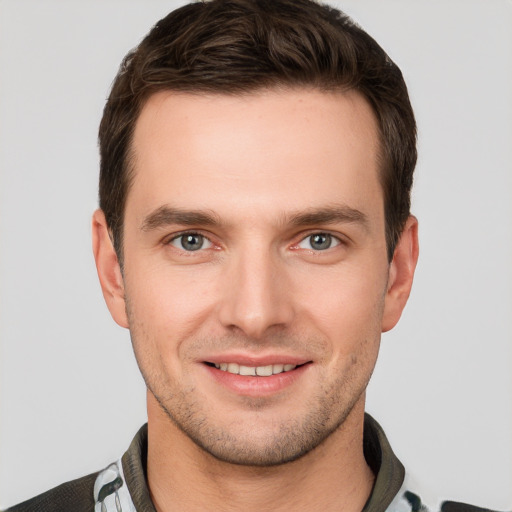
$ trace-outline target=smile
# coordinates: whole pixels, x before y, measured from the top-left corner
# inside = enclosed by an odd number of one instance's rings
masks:
[[[236,363],[221,363],[217,364],[214,364],[215,368],[232,374],[244,376],[261,376],[266,377],[294,370],[298,366],[294,364],[277,364],[261,366],[247,366]]]
[[[280,358],[270,356],[255,358],[244,356],[238,356],[238,361],[234,362],[236,356],[225,356],[214,361],[202,360],[203,364],[215,381],[235,394],[252,397],[267,397],[280,392],[293,385],[301,379],[312,365],[313,361],[291,356],[287,357],[277,356]]]

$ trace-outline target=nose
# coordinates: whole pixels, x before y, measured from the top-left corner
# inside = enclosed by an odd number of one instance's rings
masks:
[[[292,292],[286,269],[286,263],[280,260],[278,255],[272,254],[271,250],[258,250],[253,248],[233,257],[222,285],[224,290],[222,303],[220,304],[219,319],[223,326],[231,330],[239,330],[249,337],[256,339],[261,338],[272,329],[283,329],[293,321],[294,313]]]

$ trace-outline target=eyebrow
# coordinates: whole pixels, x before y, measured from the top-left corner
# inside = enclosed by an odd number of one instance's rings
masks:
[[[346,223],[352,223],[359,224],[366,228],[368,227],[368,217],[361,211],[345,205],[334,205],[320,208],[312,208],[293,214],[284,216],[282,223],[298,227],[323,224]],[[145,217],[141,226],[141,231],[149,231],[175,224],[187,226],[216,226],[224,224],[220,219],[213,211],[189,210],[163,205]]]
[[[311,208],[292,215],[288,222],[294,226],[300,226],[324,224],[345,223],[353,223],[362,225],[364,228],[368,228],[368,217],[361,211],[345,205],[334,205],[321,208]]]
[[[144,218],[141,227],[141,231],[151,231],[166,226],[174,224],[189,226],[200,225],[209,226],[221,224],[220,219],[213,212],[205,211],[188,210],[167,206],[162,206]]]

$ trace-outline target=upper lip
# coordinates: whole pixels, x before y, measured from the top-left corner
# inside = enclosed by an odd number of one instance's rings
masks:
[[[276,354],[260,355],[262,356],[236,353],[224,353],[204,357],[201,361],[215,364],[228,363],[237,363],[244,366],[255,367],[272,365],[277,364],[292,364],[298,366],[312,361],[309,358],[295,355]]]

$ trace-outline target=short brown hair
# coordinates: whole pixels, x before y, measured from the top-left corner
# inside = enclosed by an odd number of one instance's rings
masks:
[[[172,12],[157,23],[139,45],[126,56],[114,81],[102,118],[99,133],[101,163],[100,168],[99,201],[111,232],[118,257],[122,261],[123,218],[126,199],[133,176],[130,154],[131,144],[135,125],[142,108],[150,95],[161,90],[204,93],[238,94],[273,87],[310,87],[326,91],[355,89],[369,101],[374,111],[380,131],[382,167],[380,177],[384,195],[387,249],[390,260],[410,212],[410,192],[416,159],[416,126],[405,83],[399,69],[376,42],[347,16],[334,8],[308,0],[212,0],[189,4]]]

